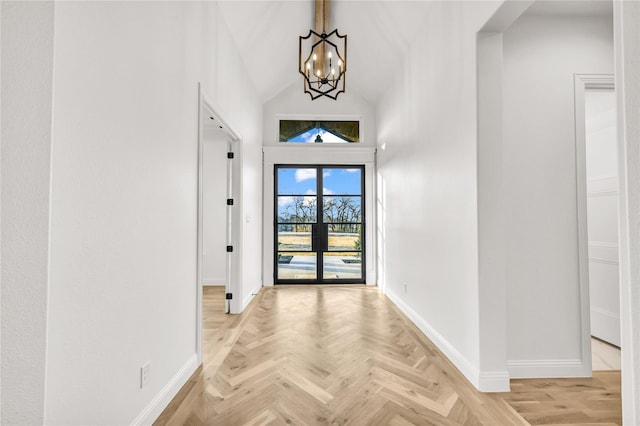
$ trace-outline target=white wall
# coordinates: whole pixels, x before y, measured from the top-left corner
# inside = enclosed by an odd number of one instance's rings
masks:
[[[2,358],[2,336],[1,325],[0,327],[0,421],[2,421],[2,376],[1,372]],[[0,171],[0,233],[2,228],[2,189],[2,177]],[[2,318],[2,275],[0,271],[0,321]],[[0,46],[2,46],[2,8],[0,5]],[[1,95],[2,91],[1,85],[2,77],[2,56],[0,53],[0,99],[3,97]],[[0,100],[0,129],[2,128],[2,103]],[[2,246],[0,242],[0,270],[2,263]],[[2,130],[0,130],[0,146],[2,143]],[[2,150],[0,147],[0,164],[1,164]]]
[[[240,213],[240,217],[236,218],[241,224],[242,233],[240,250],[241,256],[241,269],[239,273],[241,285],[241,293],[234,297],[231,307],[231,313],[240,313],[258,292],[263,284],[263,272],[260,266],[262,259],[262,187],[262,106],[257,102],[247,102],[243,112],[240,108],[234,115],[239,116],[242,111],[241,121],[239,125],[242,133],[241,163],[235,165],[242,168],[241,193],[242,202]],[[236,95],[241,95],[239,91]]]
[[[1,55],[2,71],[1,174],[2,188],[1,201],[2,301],[1,312],[2,336],[1,369],[2,395],[0,424],[39,424],[43,423],[46,338],[49,225],[49,193],[50,181],[53,54],[53,4],[48,2],[2,2],[2,34]]]
[[[483,375],[491,377],[491,386],[481,381],[480,385],[483,390],[496,391],[507,391],[509,387],[509,378],[506,368],[506,295],[504,237],[504,204],[502,146],[502,33],[498,31],[485,31],[488,23],[478,35],[477,52],[478,96],[477,180],[478,224],[478,292],[479,314],[479,368]]]
[[[13,110],[12,120],[3,121],[2,179],[3,319],[3,423],[102,424],[123,424],[153,421],[196,366],[196,285],[197,81],[201,81],[216,109],[244,138],[239,162],[244,167],[241,211],[249,216],[261,214],[260,186],[262,117],[261,107],[214,3],[150,2],[63,3],[2,3],[3,111]],[[248,223],[243,239],[253,247],[241,250],[244,261],[260,264],[261,222]],[[249,268],[242,288],[248,293],[260,285],[260,268]],[[151,376],[145,388],[139,390],[139,367],[151,360]],[[47,255],[50,259],[49,304],[47,312]],[[10,135],[17,143],[5,145]],[[53,109],[53,135],[50,121]],[[45,378],[45,341],[47,353]]]
[[[507,356],[512,377],[578,375],[582,373],[580,304],[577,233],[576,154],[573,73],[608,74],[613,72],[612,18],[557,16],[523,16],[504,33],[504,149],[503,153],[506,208],[505,212],[507,305]]]
[[[476,33],[496,9],[499,3],[443,2],[432,5],[428,18],[409,50],[406,60],[401,64],[396,79],[378,106],[377,117],[378,141],[379,247],[381,262],[378,267],[385,291],[447,355],[472,383],[480,387],[478,265],[476,114]]]
[[[1,372],[2,358],[2,338],[1,325],[0,327],[0,421],[2,421],[2,376]],[[1,198],[2,190],[2,182],[1,171],[0,173],[0,233],[2,228],[2,196]],[[0,271],[0,321],[2,317],[2,275]],[[2,46],[2,8],[0,5],[0,46]],[[2,91],[1,85],[2,77],[2,56],[0,53],[0,99],[3,97],[1,95]],[[0,100],[0,128],[2,128],[2,103]],[[2,246],[0,242],[0,270],[2,263]],[[0,130],[0,145],[1,147],[2,139],[2,131]],[[0,147],[0,164],[1,164],[2,150]]]
[[[241,232],[234,236],[235,241],[234,254],[239,256],[232,273],[239,279],[240,285],[239,293],[234,295],[231,304],[231,313],[240,313],[262,286],[262,270],[259,266],[262,258],[262,174],[262,105],[244,67],[244,63],[232,38],[228,27],[222,16],[217,2],[210,2],[209,6],[215,14],[210,18],[214,24],[210,34],[203,34],[202,43],[211,43],[206,65],[211,69],[211,79],[204,81],[204,94],[210,99],[215,110],[236,133],[240,135],[241,140],[234,149],[236,156],[233,162],[235,168],[241,170],[239,178],[234,180],[234,196],[238,202],[234,211],[236,223],[241,223]]]
[[[638,143],[640,136],[640,65],[640,1],[635,0],[614,3],[615,53],[616,62],[615,71],[617,102],[618,145],[620,182],[620,214],[619,218],[620,236],[621,330],[622,360],[622,395],[623,421],[625,425],[640,424],[640,338],[640,259],[640,147]]]
[[[338,121],[340,116],[347,116],[351,117],[358,116],[362,118],[362,127],[360,131],[361,142],[354,146],[376,146],[376,115],[374,106],[354,93],[348,91],[339,95],[337,100],[332,100],[324,97],[311,101],[310,97],[302,89],[302,78],[300,75],[300,81],[293,84],[265,103],[263,110],[263,137],[265,146],[282,146],[278,141],[277,117],[281,115],[290,115],[294,117],[298,115],[325,117],[330,116]]]
[[[227,158],[228,144],[226,135],[216,131],[216,127],[209,126],[205,128],[203,138],[204,142],[203,157],[203,254],[202,277],[203,285],[226,285],[227,252],[225,248],[226,244],[227,220],[226,214],[227,208],[226,202],[227,196]]]

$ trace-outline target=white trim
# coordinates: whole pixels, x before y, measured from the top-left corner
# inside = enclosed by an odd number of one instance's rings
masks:
[[[204,125],[202,118],[205,107],[204,95],[202,91],[201,83],[198,82],[198,99],[197,136],[196,146],[197,152],[197,215],[196,242],[197,246],[196,257],[196,324],[196,351],[198,364],[202,364],[203,346],[203,330],[202,326],[203,318],[202,306],[203,302],[202,297],[202,280],[203,260],[204,256],[203,251],[203,191],[202,192],[203,177]]]
[[[619,265],[619,261],[618,260],[614,260],[602,258],[594,257],[589,257],[589,261],[592,262],[602,263],[607,264],[618,266]]]
[[[263,287],[261,282],[260,285],[259,285],[247,294],[244,298],[242,302],[242,312],[246,308],[253,299],[258,294],[262,287]]]
[[[587,195],[589,198],[593,197],[619,195],[618,184],[618,178],[615,176],[601,176],[587,179]]]
[[[609,311],[604,309],[593,307],[592,306],[591,311],[593,315],[594,313],[598,315],[617,320],[619,323],[620,319],[620,315],[614,312]]]
[[[589,255],[589,261],[592,261],[606,263],[617,265],[619,264],[619,249],[617,243],[594,241],[588,241]]]
[[[603,196],[618,195],[618,178],[615,176],[601,176],[587,179],[587,195],[589,198]]]
[[[609,248],[612,249],[618,249],[618,245],[615,243],[605,242],[593,241],[589,241],[588,243],[589,247]]]
[[[585,377],[584,373],[587,369],[582,360],[578,359],[550,359],[548,360],[511,360],[507,362],[509,373],[512,378],[560,378]],[[589,365],[587,370],[591,371],[591,366]],[[589,349],[590,347],[590,339],[589,341]]]
[[[588,129],[589,132],[595,133],[599,132],[603,130],[609,129],[613,127],[615,128],[615,125],[612,125],[606,122],[602,123],[597,124],[599,125],[594,125],[588,124],[589,128]]]
[[[585,91],[590,90],[614,90],[614,80],[612,75],[590,74],[574,74],[574,111],[575,133],[576,167],[576,193],[578,236],[577,243],[579,262],[579,280],[581,331],[581,365],[583,369],[580,374],[573,374],[580,376],[591,376],[591,328],[589,282],[588,228],[587,213],[587,200],[588,196],[587,189],[586,156],[585,107]],[[554,371],[553,367],[547,371]]]
[[[596,185],[608,187],[618,189],[618,177],[610,175],[601,175],[599,176],[592,177],[588,179],[589,185]]]
[[[508,295],[505,226],[506,222],[505,175],[504,171],[503,98],[503,32],[481,32],[476,33],[476,127],[477,131],[476,148],[476,190],[477,276],[477,290],[474,295],[477,299],[478,368],[489,372],[496,371],[506,371],[508,339],[507,314]],[[509,5],[505,3],[501,9],[519,12],[522,5]],[[484,382],[489,380],[481,376],[479,386],[485,386]]]
[[[294,144],[286,145],[284,144],[280,146],[264,146],[263,149],[265,166],[268,164],[285,164],[289,163],[302,164],[360,164],[375,163],[375,159],[376,147],[330,144]]]
[[[638,187],[640,180],[640,153],[638,143],[640,136],[640,105],[638,101],[640,93],[640,83],[638,79],[640,72],[640,0],[632,1],[613,1],[615,78],[616,82],[618,157],[620,184],[619,211],[620,275],[622,370],[622,420],[624,425],[640,425],[640,338],[640,260],[640,192]]]
[[[618,195],[618,191],[616,190],[611,190],[607,191],[589,191],[587,195],[588,198],[592,198],[608,196],[614,196]]]
[[[242,208],[242,187],[240,182],[242,170],[241,139],[227,141],[227,152],[234,152],[234,159],[226,159],[226,199],[234,199],[234,205],[227,205],[226,212],[226,245],[233,246],[234,250],[226,254],[226,292],[236,296],[227,302],[228,313],[242,313],[242,308],[239,300],[242,296],[241,288],[242,276],[241,244],[242,240],[243,213]]]
[[[584,89],[587,90],[594,91],[598,90],[609,91],[614,90],[614,76],[609,74],[576,74],[576,77],[582,81]]]
[[[386,289],[385,294],[422,332],[454,365],[465,377],[469,381],[479,390],[483,392],[502,392],[509,391],[509,371],[503,371],[481,372],[466,358],[447,340],[408,305],[394,292],[390,289]]]
[[[198,360],[198,356],[195,352],[162,389],[131,423],[131,425],[151,425],[160,415],[183,386],[197,369],[199,365]]]
[[[508,371],[495,371],[493,372],[480,372],[479,377],[479,382],[478,389],[482,392],[510,392],[510,376]]]

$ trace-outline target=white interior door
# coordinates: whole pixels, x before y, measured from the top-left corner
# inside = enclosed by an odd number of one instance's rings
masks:
[[[226,241],[227,229],[227,152],[228,148],[227,135],[216,126],[211,126],[204,127],[203,162],[203,180],[202,184],[203,212],[202,224],[203,242],[202,285],[228,286]]]
[[[616,138],[616,103],[614,91],[601,89],[585,91],[585,116],[587,215],[590,301],[591,323],[591,334],[595,337],[620,347],[619,253],[618,246],[618,184]]]

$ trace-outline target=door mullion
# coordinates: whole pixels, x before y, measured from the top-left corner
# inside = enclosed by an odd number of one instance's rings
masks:
[[[327,244],[324,225],[323,184],[323,171],[321,166],[316,166],[316,181],[317,187],[316,192],[317,218],[316,218],[318,229],[318,241],[319,243],[317,249],[317,279],[319,283],[324,282],[324,253]]]

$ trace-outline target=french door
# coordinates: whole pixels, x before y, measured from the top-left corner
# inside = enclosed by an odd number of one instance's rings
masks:
[[[365,283],[365,253],[364,228],[365,224],[364,199],[364,166],[292,165],[275,165],[274,211],[276,219],[274,225],[274,267],[276,284],[359,283]]]

